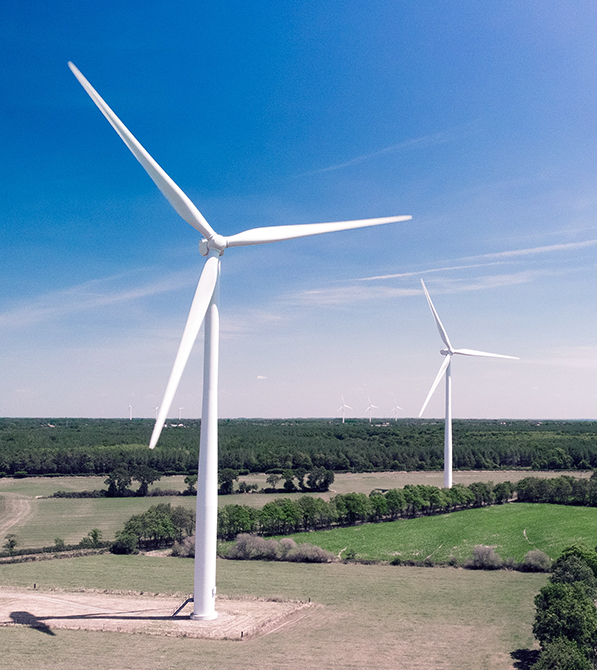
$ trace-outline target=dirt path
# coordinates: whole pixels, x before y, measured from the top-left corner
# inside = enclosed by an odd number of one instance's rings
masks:
[[[29,499],[19,494],[7,492],[3,492],[2,497],[4,501],[4,511],[0,519],[0,538],[4,537],[14,525],[25,521],[32,514],[32,507]]]

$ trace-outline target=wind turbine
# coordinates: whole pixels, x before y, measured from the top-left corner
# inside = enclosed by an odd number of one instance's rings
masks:
[[[342,411],[342,423],[345,423],[345,410],[347,409],[351,409],[353,408],[347,405],[346,406],[343,396],[341,396],[342,401],[342,405],[341,406],[337,411],[338,412]]]
[[[370,424],[372,420],[372,409],[378,409],[380,408],[372,404],[369,397],[368,398],[368,406],[366,410],[369,414],[369,420]]]
[[[206,261],[199,280],[174,364],[150,441],[150,448],[154,448],[158,440],[182,374],[201,325],[205,321],[204,338],[203,393],[197,495],[195,569],[192,619],[205,620],[216,618],[215,601],[217,529],[218,457],[217,409],[219,342],[219,293],[220,257],[227,248],[268,243],[331,232],[384,224],[408,220],[412,216],[399,216],[340,222],[276,226],[251,229],[228,237],[216,233],[189,198],[152,158],[73,64],[69,63],[70,69],[121,138],[180,216],[203,236],[198,249]]]
[[[518,357],[490,353],[467,349],[453,349],[445,329],[434,306],[422,278],[421,283],[441,338],[446,348],[439,351],[445,358],[441,366],[419,414],[421,417],[431,397],[445,373],[446,377],[445,406],[445,430],[444,453],[444,488],[452,488],[452,418],[451,395],[451,360],[453,355],[461,355],[477,357],[486,357],[518,360]]]
[[[404,409],[399,406],[398,406],[395,397],[394,400],[394,408],[393,406],[392,413],[393,411],[395,421],[397,421],[398,411],[398,410],[402,410]]]

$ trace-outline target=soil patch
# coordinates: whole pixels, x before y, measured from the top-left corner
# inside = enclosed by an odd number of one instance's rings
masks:
[[[284,626],[290,625],[308,615],[316,607],[311,603],[253,598],[239,599],[217,598],[216,607],[218,618],[212,621],[191,621],[192,603],[188,603],[177,615],[173,616],[186,598],[154,594],[129,594],[88,591],[77,592],[0,589],[0,626],[28,626],[54,636],[53,630],[60,629],[106,631],[180,637],[242,640],[264,635]]]

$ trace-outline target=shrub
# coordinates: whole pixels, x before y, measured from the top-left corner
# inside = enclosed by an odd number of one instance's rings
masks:
[[[494,548],[486,545],[476,545],[473,551],[473,556],[464,563],[464,567],[470,569],[496,570],[502,568],[504,564],[503,559],[496,553]]]
[[[110,547],[110,551],[115,554],[138,554],[138,549],[139,537],[133,533],[121,531],[117,535],[115,540]],[[88,537],[83,539],[89,539]]]
[[[594,666],[576,643],[561,637],[550,643],[546,644],[537,662],[531,666],[530,670],[593,670]]]
[[[195,536],[191,537],[188,537],[181,541],[174,544],[171,555],[177,557],[190,558],[194,558],[195,554]]]
[[[526,572],[548,572],[551,568],[552,562],[549,556],[540,550],[535,549],[527,552],[522,562],[517,566],[519,570]]]
[[[286,557],[283,560],[294,562],[319,563],[327,563],[332,562],[335,558],[334,554],[318,546],[308,543],[304,543],[298,545],[293,549],[287,553]]]
[[[315,563],[330,562],[335,558],[332,553],[314,545],[306,543],[298,544],[291,538],[284,538],[279,541],[266,539],[255,535],[243,533],[238,535],[234,544],[225,555],[226,558],[237,560],[268,560]]]

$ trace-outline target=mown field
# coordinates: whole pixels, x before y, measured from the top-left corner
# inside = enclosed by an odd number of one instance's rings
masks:
[[[162,502],[194,509],[196,498],[187,496],[132,498],[60,499],[46,498],[59,490],[81,491],[105,488],[103,477],[59,477],[49,478],[0,479],[0,528],[5,529],[6,514],[3,510],[11,496],[27,508],[27,513],[9,530],[17,535],[20,547],[31,547],[52,546],[56,537],[63,539],[67,544],[79,542],[93,527],[101,530],[105,539],[112,539],[130,516],[144,512],[151,506]],[[328,499],[337,493],[361,492],[367,494],[374,488],[400,488],[407,484],[427,484],[437,486],[443,486],[443,474],[439,472],[422,472],[345,473],[338,474],[329,492],[325,494],[313,494]],[[466,471],[455,473],[455,482],[466,484],[478,481],[516,481],[528,475],[529,471]],[[277,497],[299,498],[304,493],[285,494],[281,492],[276,494],[251,494],[219,496],[220,505],[241,504],[260,507]],[[183,475],[163,478],[152,487],[182,491],[185,487]],[[241,478],[249,483],[257,483],[261,488],[266,486],[266,475],[254,475]],[[543,472],[532,475],[542,477],[559,476],[564,473]],[[575,476],[587,477],[591,473],[569,473]]]
[[[492,546],[503,559],[512,558],[520,562],[529,550],[538,549],[546,553],[553,559],[557,558],[564,547],[580,542],[592,548],[597,544],[597,509],[543,504],[514,503],[439,515],[370,524],[291,535],[298,542],[307,542],[320,546],[337,555],[347,549],[356,552],[357,558],[391,562],[396,557],[406,560],[422,561],[428,558],[440,562],[448,562],[452,557],[462,562],[471,556],[476,544]]]
[[[70,670],[92,661],[106,668],[168,670],[181,668],[266,670],[300,668],[307,670],[362,670],[366,668],[388,668],[406,670],[512,670],[514,661],[511,654],[534,644],[531,630],[534,611],[533,598],[546,580],[546,575],[509,572],[474,572],[449,568],[411,568],[391,566],[336,564],[319,565],[218,561],[218,591],[227,596],[256,596],[311,600],[323,605],[303,620],[262,637],[242,642],[146,637],[142,635],[59,630],[53,635],[23,627],[0,628],[3,667],[36,670]],[[39,589],[60,588],[132,589],[137,591],[188,594],[192,588],[192,561],[184,559],[107,555],[0,567],[1,585],[31,588],[35,581]]]

